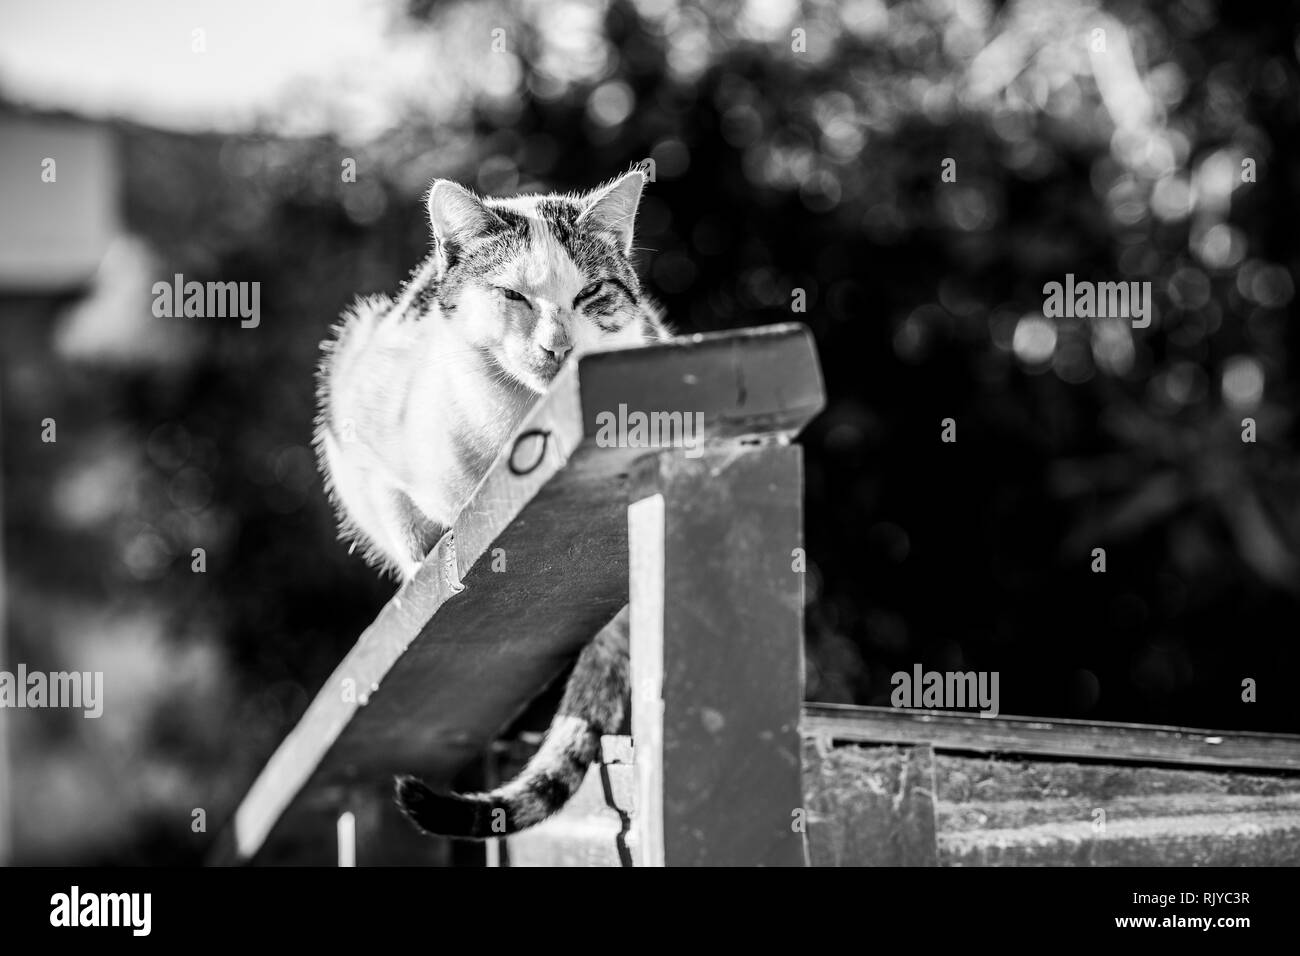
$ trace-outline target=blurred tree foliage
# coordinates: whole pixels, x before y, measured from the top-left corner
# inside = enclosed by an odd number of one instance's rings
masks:
[[[309,449],[317,343],[354,294],[394,289],[427,248],[421,191],[438,175],[493,193],[589,187],[648,155],[657,166],[639,217],[642,275],[681,332],[802,319],[814,329],[825,370],[830,406],[806,437],[809,699],[888,704],[891,672],[912,667],[999,670],[1003,713],[1300,731],[1282,676],[1300,669],[1294,634],[1300,579],[1294,296],[1299,94],[1295,5],[911,2],[725,2],[693,10],[673,0],[610,3],[410,4],[393,28],[461,53],[432,67],[442,83],[412,90],[385,131],[366,139],[186,136],[122,125],[126,225],[157,257],[154,274],[262,282],[262,325],[245,331],[233,320],[185,320],[176,350],[135,365],[56,355],[39,335],[12,338],[4,418],[14,641],[34,667],[48,634],[91,630],[59,653],[118,629],[122,645],[167,661],[131,733],[94,744],[101,764],[93,772],[58,766],[32,779],[28,805],[66,784],[110,781],[127,827],[115,838],[102,821],[67,853],[92,845],[105,860],[193,859],[207,838],[189,836],[190,807],[207,806],[213,829],[391,590],[338,544]],[[1044,319],[1042,285],[1065,277],[1152,282],[1157,320],[1145,331],[1118,320]],[[58,412],[87,438],[76,465],[51,463],[29,421]],[[114,489],[100,509],[73,521],[84,488]],[[306,89],[292,109],[326,115],[336,103]],[[1241,703],[1242,679],[1259,681],[1259,703]],[[957,443],[939,442],[945,417],[957,419]],[[806,290],[808,312],[791,315],[792,290]],[[207,573],[191,573],[194,546],[206,548]],[[1096,547],[1106,548],[1106,574],[1090,571]],[[1258,424],[1257,443],[1240,440],[1245,417]],[[346,158],[356,160],[356,182],[339,175]],[[32,853],[57,858],[54,838]]]

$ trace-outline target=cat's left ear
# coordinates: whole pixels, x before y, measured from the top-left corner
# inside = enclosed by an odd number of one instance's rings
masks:
[[[427,198],[427,212],[434,236],[438,243],[448,247],[464,245],[475,239],[504,226],[502,220],[486,207],[482,201],[467,189],[449,180],[439,179],[432,183]]]
[[[588,197],[587,206],[578,219],[579,226],[596,231],[609,233],[617,242],[624,255],[630,254],[632,248],[635,219],[641,193],[647,178],[640,169],[634,169],[606,186],[595,191]]]

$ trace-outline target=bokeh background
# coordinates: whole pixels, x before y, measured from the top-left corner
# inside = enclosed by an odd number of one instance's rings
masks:
[[[649,156],[657,166],[639,218],[640,272],[683,333],[801,319],[816,334],[830,406],[807,433],[808,699],[887,705],[891,672],[912,667],[999,670],[1003,713],[1295,732],[1300,541],[1295,295],[1300,187],[1300,19],[1296,3],[876,0],[390,2],[338,0],[301,4],[4,0],[0,38],[0,424],[4,629],[0,666],[105,671],[109,700],[99,721],[60,711],[0,711],[0,858],[23,863],[197,863],[260,766],[391,591],[338,542],[309,447],[318,343],[354,294],[393,290],[428,248],[421,193],[436,175],[494,194],[588,187]],[[1119,320],[1044,319],[1042,286],[1071,272],[1082,279],[1151,281],[1158,315],[1146,331]],[[261,321],[153,318],[151,286],[180,272],[188,279],[261,282]],[[957,419],[958,442],[939,442],[944,417]],[[1107,549],[1107,573],[1091,572],[1092,548]],[[1242,703],[1242,679],[1258,680],[1258,702]],[[792,290],[806,290],[807,313],[792,314]],[[206,549],[206,573],[192,572],[192,548]],[[1244,417],[1256,419],[1258,441],[1241,441]],[[57,443],[40,440],[45,418],[57,420]],[[41,181],[45,157],[57,159],[57,181]],[[206,810],[207,832],[192,832],[193,809]]]

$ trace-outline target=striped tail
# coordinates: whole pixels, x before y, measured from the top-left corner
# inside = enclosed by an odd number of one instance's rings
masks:
[[[598,757],[601,735],[619,732],[623,723],[629,694],[627,610],[625,606],[582,652],[567,683],[563,699],[540,748],[517,777],[493,791],[461,794],[436,792],[412,775],[397,778],[396,799],[400,808],[417,827],[430,834],[470,839],[487,839],[509,835],[540,822],[564,806],[582,783],[589,765]]]

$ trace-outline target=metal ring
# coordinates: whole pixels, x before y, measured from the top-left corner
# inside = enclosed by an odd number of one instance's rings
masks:
[[[522,476],[529,474],[537,469],[544,459],[550,434],[549,430],[539,429],[531,429],[516,436],[508,461],[508,467],[513,475]],[[540,449],[534,462],[526,468],[521,468],[516,465],[516,457],[524,440],[536,436],[541,436],[542,440],[540,445]]]

